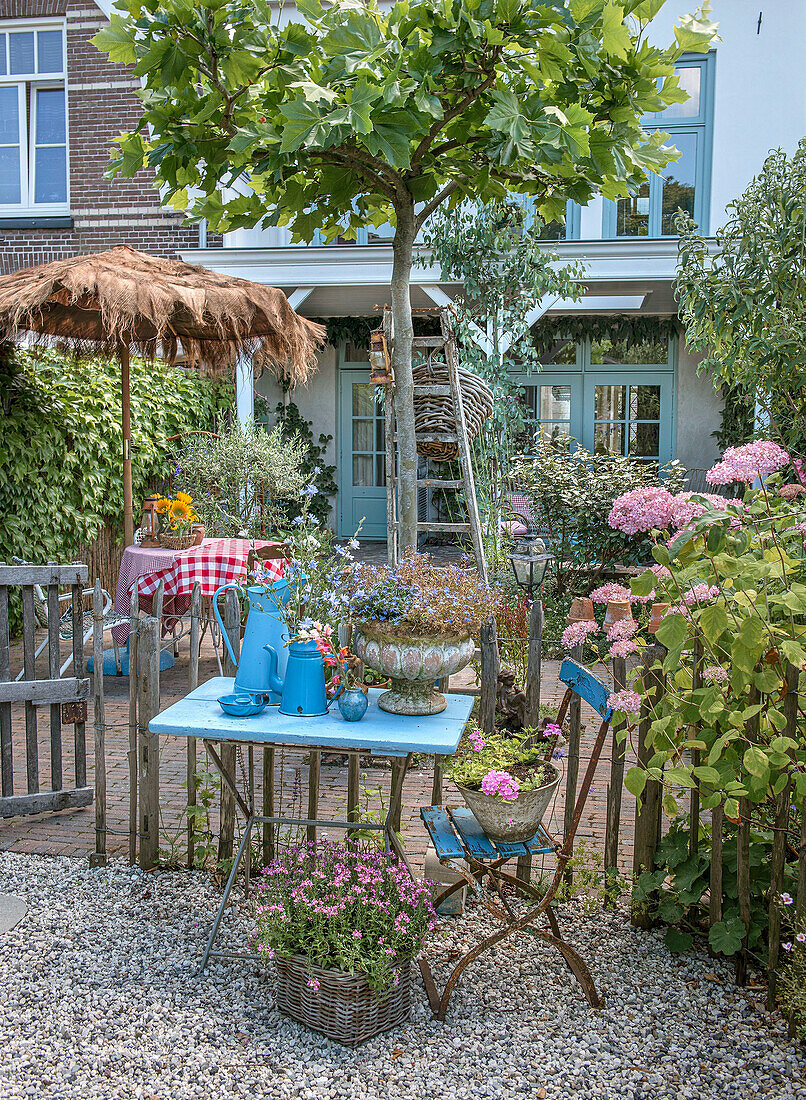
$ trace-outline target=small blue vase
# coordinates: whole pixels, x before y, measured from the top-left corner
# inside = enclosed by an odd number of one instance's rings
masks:
[[[362,719],[368,707],[368,697],[361,688],[352,688],[344,690],[337,698],[338,706],[343,718],[347,721],[353,722]]]

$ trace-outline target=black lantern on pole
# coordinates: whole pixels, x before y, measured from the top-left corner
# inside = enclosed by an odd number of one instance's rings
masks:
[[[518,586],[526,591],[531,597],[534,590],[542,585],[549,564],[553,556],[547,552],[544,541],[535,534],[528,532],[518,540],[514,552],[509,557],[515,579]]]

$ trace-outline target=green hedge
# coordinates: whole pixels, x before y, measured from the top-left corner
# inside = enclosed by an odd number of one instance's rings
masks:
[[[0,438],[0,561],[16,556],[35,561],[70,561],[78,546],[93,540],[104,522],[122,531],[123,508],[120,373],[118,363],[97,360],[80,362],[51,351],[10,349],[7,344],[0,349],[0,408],[3,417]],[[229,381],[211,381],[191,371],[135,361],[131,367],[133,488],[135,508],[156,479],[166,478],[170,470],[167,437],[190,429],[211,427],[216,416],[233,405],[233,388]],[[16,614],[11,627],[19,626]]]

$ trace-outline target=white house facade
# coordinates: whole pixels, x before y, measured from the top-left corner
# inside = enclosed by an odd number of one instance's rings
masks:
[[[666,129],[682,157],[628,200],[615,203],[598,199],[583,209],[570,205],[563,239],[551,242],[562,258],[583,263],[585,294],[579,302],[543,301],[538,312],[550,316],[591,319],[591,336],[575,322],[575,338],[545,362],[542,371],[521,379],[532,416],[548,430],[572,436],[588,447],[663,461],[676,458],[689,468],[709,467],[717,452],[713,433],[720,425],[721,399],[708,378],[697,375],[697,363],[681,338],[659,324],[657,337],[642,342],[643,354],[602,337],[601,317],[674,318],[676,311],[672,287],[678,254],[672,219],[679,206],[689,210],[708,237],[726,220],[726,208],[760,169],[769,150],[779,146],[791,153],[806,132],[806,85],[801,68],[806,29],[806,6],[783,0],[716,0],[713,6],[721,37],[707,56],[685,56],[678,68],[691,99],[645,121],[645,127]],[[283,288],[294,307],[309,317],[366,317],[388,300],[392,258],[388,235],[370,230],[351,243],[292,245],[286,230],[239,230],[224,237],[224,248],[192,248],[180,254],[190,262]],[[366,535],[385,538],[381,419],[374,410],[366,351],[344,342],[324,349],[318,374],[292,398],[316,430],[333,436],[329,458],[338,468],[339,493],[334,518],[340,534],[352,533],[356,517],[367,515]],[[415,268],[412,304],[421,308],[447,303],[459,288],[441,280],[441,271],[427,265]],[[239,376],[238,405],[242,419],[254,414],[254,389],[247,363]],[[689,5],[671,0],[653,28],[658,41],[669,41],[674,18]],[[253,383],[272,408],[281,395],[267,375]]]

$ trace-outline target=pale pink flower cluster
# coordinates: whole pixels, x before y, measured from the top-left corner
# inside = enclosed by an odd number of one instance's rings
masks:
[[[727,505],[733,505],[741,507],[743,502],[736,498],[726,499],[713,494],[685,492],[681,492],[673,498],[671,525],[678,530],[685,528],[695,519],[706,513],[709,505],[718,510],[723,511]],[[694,500],[695,497],[703,499]]]
[[[626,714],[639,715],[641,707],[641,697],[636,691],[629,689],[624,689],[618,692],[611,693],[608,698],[607,704],[612,709]]]
[[[764,477],[784,467],[789,461],[789,454],[777,444],[768,440],[760,440],[737,447],[727,448],[721,461],[706,473],[706,480],[713,485],[737,482],[751,483],[758,477]]]
[[[625,619],[614,622],[607,631],[607,639],[610,641],[617,641],[631,638],[638,632],[638,623],[632,619]]]
[[[653,572],[658,579],[671,579],[672,574],[668,567],[661,564],[657,563],[651,566],[651,572]]]
[[[697,603],[704,603],[714,599],[720,594],[720,588],[714,584],[710,586],[705,583],[701,583],[691,587],[683,596],[683,601],[687,606],[691,606]]]
[[[518,796],[520,789],[518,780],[506,772],[491,770],[483,778],[481,784],[482,792],[487,795],[498,795],[505,801],[514,801]]]
[[[581,620],[568,625],[562,635],[561,640],[562,647],[569,650],[575,646],[584,644],[588,636],[598,632],[598,624],[592,620]]]
[[[610,600],[626,600],[631,601],[634,599],[630,589],[623,585],[613,582],[608,582],[593,591],[590,595],[590,599],[595,603],[607,604]]]
[[[715,665],[704,668],[702,672],[702,676],[703,680],[713,683],[723,683],[729,681],[729,672],[722,666]]]
[[[663,529],[670,525],[674,498],[666,489],[656,486],[649,486],[636,489],[623,494],[615,500],[608,516],[608,524],[613,528],[631,535],[648,532],[656,528]]]
[[[545,738],[559,737],[562,736],[562,731],[559,725],[550,722],[546,724],[543,732]]]
[[[638,644],[633,640],[628,638],[624,638],[613,643],[609,651],[610,658],[626,658],[638,651]]]

